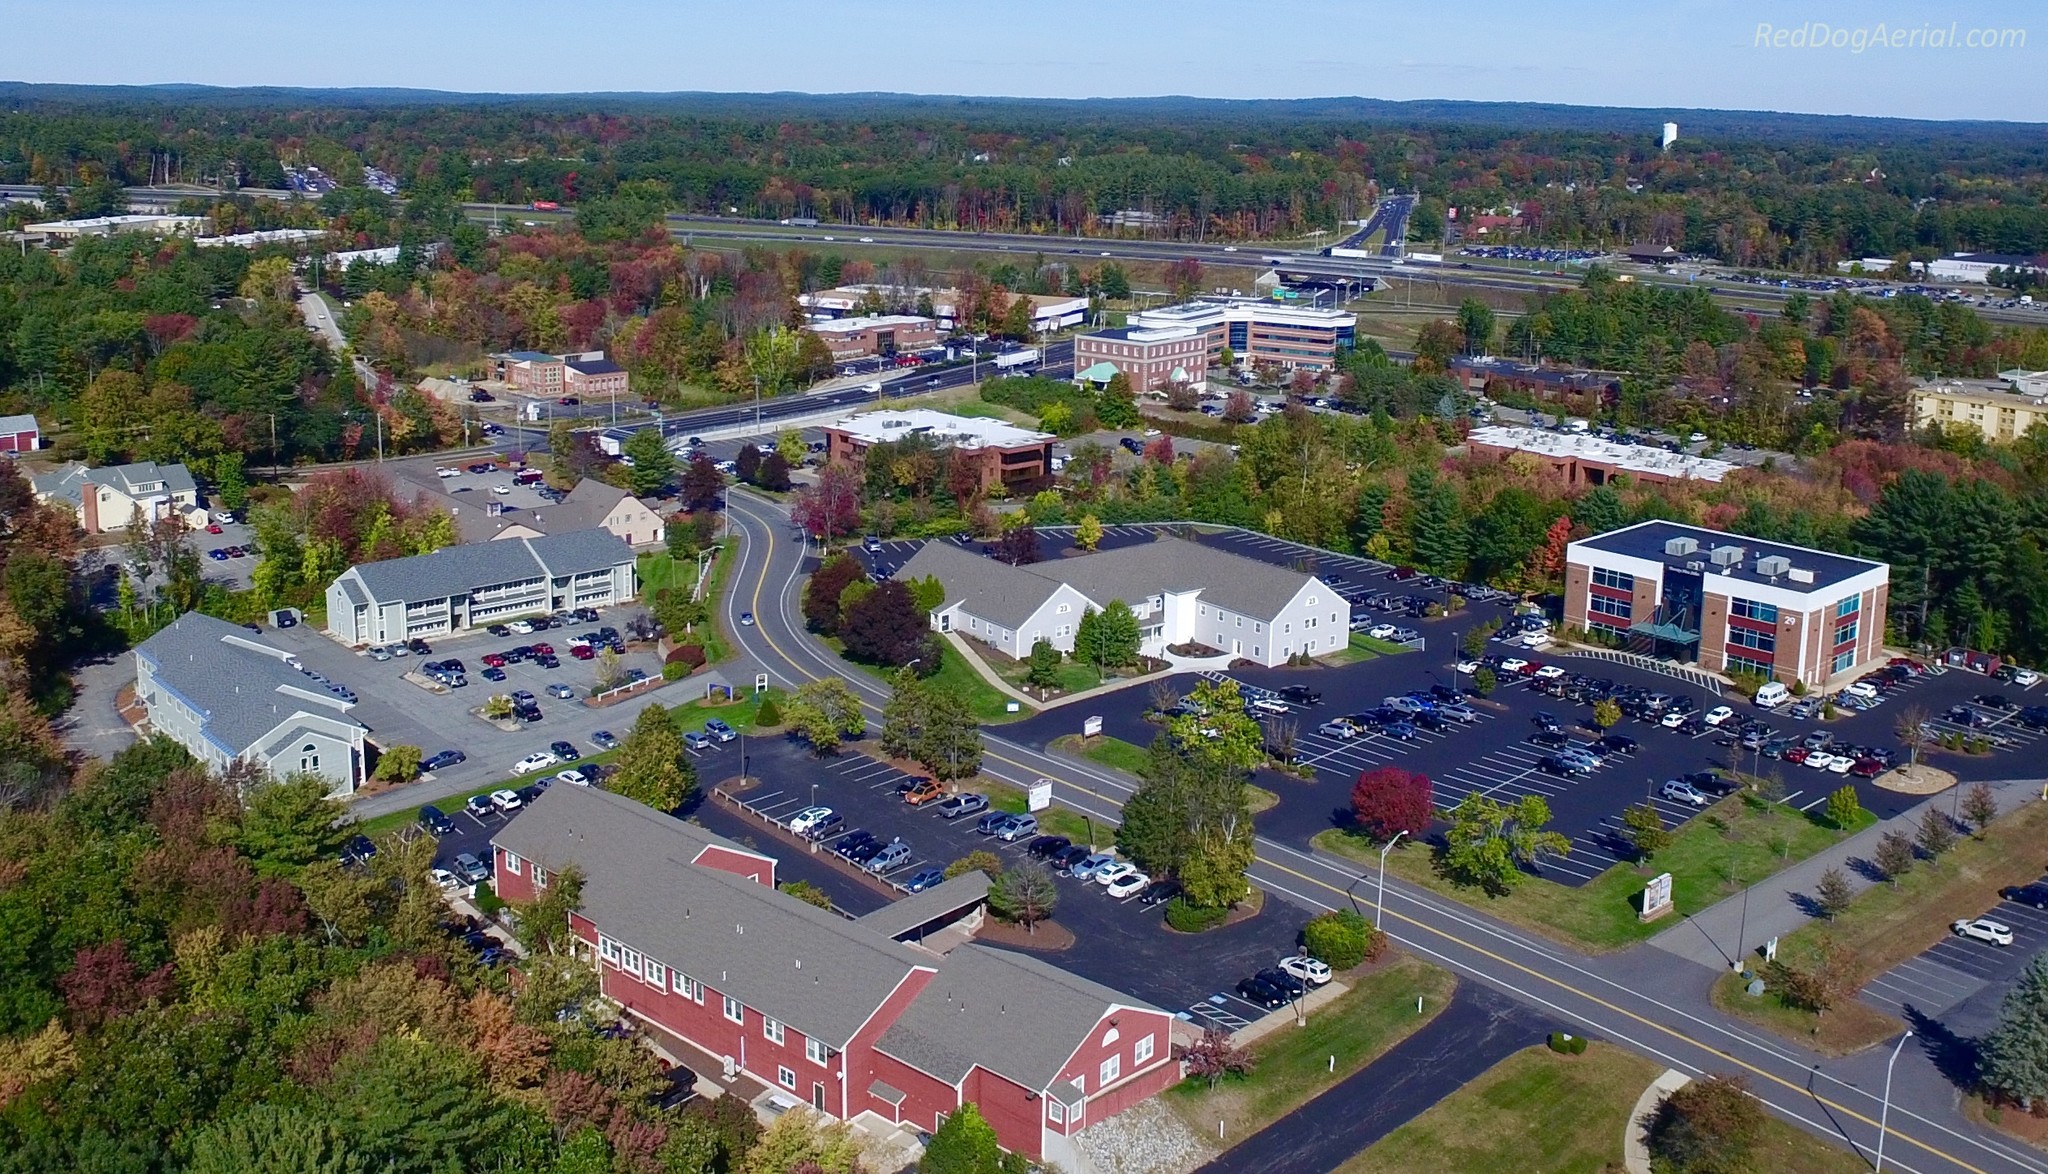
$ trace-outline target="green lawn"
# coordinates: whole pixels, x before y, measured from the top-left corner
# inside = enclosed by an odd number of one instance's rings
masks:
[[[1611,950],[1644,940],[1701,910],[1840,840],[1846,834],[1790,808],[1751,802],[1740,796],[1725,799],[1686,823],[1647,867],[1617,864],[1581,887],[1572,888],[1542,879],[1526,879],[1504,896],[1492,897],[1439,876],[1427,847],[1404,844],[1389,855],[1388,872],[1445,895],[1471,902],[1494,916],[1594,951]],[[1380,849],[1355,833],[1334,829],[1317,834],[1314,845],[1376,869]],[[1649,877],[1671,871],[1675,911],[1645,925],[1638,916],[1641,893]],[[1875,821],[1866,811],[1851,833]]]
[[[1230,1145],[1274,1121],[1359,1070],[1431,1020],[1446,1005],[1457,982],[1449,972],[1405,955],[1353,980],[1353,988],[1309,1016],[1306,1027],[1282,1026],[1251,1045],[1257,1063],[1248,1075],[1224,1078],[1212,1089],[1200,1078],[1191,1078],[1165,1092],[1165,1102],[1201,1136],[1215,1139],[1219,1120],[1223,1123],[1223,1144]],[[1421,996],[1423,1011],[1417,1014],[1417,996]]]
[[[949,645],[941,645],[942,657],[939,671],[926,680],[935,688],[965,698],[978,723],[996,723],[1020,720],[1037,712],[1035,708],[1019,701],[1017,713],[1008,712],[1007,706],[1016,701],[989,683],[965,660],[960,652]],[[860,662],[845,657],[843,643],[834,636],[822,640],[848,662],[887,683],[891,681],[898,670]]]
[[[689,636],[704,647],[708,664],[717,664],[733,656],[733,646],[722,626],[719,600],[737,556],[738,543],[729,539],[721,541],[708,573],[705,590],[708,619]],[[697,568],[696,559],[678,560],[662,551],[640,555],[636,567],[642,586],[642,598],[649,598],[658,590],[665,588],[687,591],[694,587]]]
[[[1065,836],[1075,844],[1107,846],[1114,841],[1115,824],[1104,820],[1092,820],[1078,813],[1053,805],[1036,813],[1042,834]],[[988,796],[992,809],[1019,814],[1027,812],[1028,802],[1024,792],[1013,786],[985,778],[976,778],[968,783],[966,789],[976,790]]]
[[[744,696],[733,703],[708,703],[701,699],[669,707],[679,732],[700,731],[711,717],[720,717],[742,733],[752,733],[754,718],[762,702],[772,696],[785,703],[786,695],[773,689],[760,696]],[[431,801],[444,812],[455,813],[471,796],[489,793],[501,788],[518,788],[539,778],[559,773],[565,766],[555,766],[528,774],[486,784],[460,794]],[[359,831],[374,837],[416,821],[420,807],[414,807],[378,816],[362,822]],[[611,762],[619,753],[615,750],[587,753],[576,765]],[[623,738],[628,728],[621,726],[612,730]]]
[[[1078,747],[1083,757],[1100,765],[1132,774],[1140,774],[1151,756],[1146,748],[1110,736],[1098,736],[1091,739],[1079,740],[1086,744]]]
[[[1353,632],[1346,648],[1317,658],[1322,663],[1337,666],[1373,659],[1379,656],[1400,654],[1410,651],[1405,646],[1372,638],[1361,633]]]
[[[1337,1174],[1424,1174],[1454,1170],[1462,1174],[1597,1174],[1620,1169],[1624,1130],[1639,1094],[1663,1071],[1661,1066],[1606,1043],[1596,1042],[1581,1056],[1563,1056],[1539,1046],[1514,1054],[1337,1169]],[[1869,1169],[1860,1158],[1769,1116],[1750,1169],[1825,1174],[1855,1174]]]

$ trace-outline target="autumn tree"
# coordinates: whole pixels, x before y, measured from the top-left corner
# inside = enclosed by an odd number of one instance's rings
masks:
[[[798,491],[791,510],[791,518],[815,539],[829,540],[850,535],[858,530],[860,524],[861,476],[847,463],[834,461],[821,470],[816,483]]]
[[[668,711],[656,702],[641,711],[621,748],[616,770],[603,781],[606,789],[635,800],[666,814],[681,807],[695,790],[696,771]]]
[[[1370,837],[1383,843],[1400,834],[1415,838],[1426,830],[1435,814],[1432,783],[1426,775],[1389,765],[1365,769],[1357,778],[1351,791],[1351,808],[1356,825]]]
[[[842,597],[851,584],[871,582],[864,566],[850,553],[841,551],[827,558],[813,574],[805,587],[802,606],[807,622],[812,630],[827,635],[837,634],[842,616]]]
[[[1190,1075],[1202,1078],[1211,1089],[1225,1076],[1250,1074],[1256,1062],[1251,1051],[1236,1044],[1231,1033],[1210,1025],[1196,1041],[1177,1047],[1178,1054]]]
[[[989,905],[999,916],[1025,926],[1028,932],[1034,930],[1037,923],[1051,917],[1058,901],[1058,893],[1051,874],[1044,864],[1034,859],[1027,858],[1005,871],[993,881],[989,893]]]

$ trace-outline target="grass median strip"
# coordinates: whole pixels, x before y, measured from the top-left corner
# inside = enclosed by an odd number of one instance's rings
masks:
[[[924,681],[936,690],[952,693],[965,699],[977,721],[983,723],[996,723],[1020,720],[1037,712],[1034,707],[1017,701],[989,683],[969,664],[957,649],[943,646],[940,669]],[[899,670],[857,661],[845,656],[843,642],[835,637],[812,637],[819,639],[847,662],[890,685]],[[1010,712],[1007,707],[1012,703],[1018,704],[1018,712]]]
[[[1265,1127],[1360,1070],[1427,1023],[1447,1004],[1457,982],[1449,972],[1411,957],[1400,956],[1356,978],[1352,989],[1309,1016],[1306,1027],[1285,1026],[1250,1045],[1257,1062],[1247,1075],[1224,1078],[1212,1089],[1201,1078],[1190,1078],[1165,1093],[1166,1102],[1199,1136],[1214,1138],[1222,1121],[1224,1145],[1232,1144]],[[1417,996],[1422,997],[1423,1013],[1417,1014]]]
[[[1920,861],[1895,884],[1877,883],[1860,892],[1833,921],[1815,921],[1781,938],[1778,958],[1791,967],[1809,967],[1819,958],[1824,940],[1833,944],[1843,973],[1843,989],[1850,993],[1941,940],[1955,920],[1977,917],[1997,902],[2001,888],[2033,882],[2042,874],[2039,846],[2048,834],[2048,803],[2030,802],[1989,824],[1982,839],[1964,837],[1938,859]],[[1805,1044],[1839,1052],[1854,1051],[1896,1033],[1898,1022],[1859,1003],[1847,992],[1836,1008],[1823,1016],[1785,1004],[1769,990],[1759,999],[1741,993],[1739,982],[1727,977],[1715,986],[1715,1002],[1725,1010]]]
[[[1527,878],[1503,896],[1489,897],[1475,887],[1459,885],[1440,874],[1427,846],[1402,846],[1389,854],[1388,872],[1432,891],[1477,905],[1490,915],[1596,952],[1618,949],[1649,938],[1678,922],[1681,916],[1701,910],[1825,848],[1872,821],[1867,811],[1846,833],[1793,809],[1735,796],[1699,814],[1673,833],[1671,842],[1646,865],[1617,864],[1576,889],[1540,878]],[[1357,833],[1337,828],[1317,834],[1313,845],[1363,865],[1379,866],[1379,846]],[[1639,917],[1641,893],[1650,876],[1672,872],[1675,913],[1646,924]]]
[[[1596,1042],[1584,1055],[1562,1056],[1542,1046],[1516,1053],[1338,1168],[1337,1174],[1419,1174],[1453,1170],[1466,1174],[1523,1174],[1526,1170],[1554,1174],[1595,1174],[1620,1168],[1623,1136],[1636,1100],[1663,1067],[1610,1044]],[[1860,1159],[1771,1117],[1751,1157],[1753,1169],[1845,1174],[1869,1169]]]

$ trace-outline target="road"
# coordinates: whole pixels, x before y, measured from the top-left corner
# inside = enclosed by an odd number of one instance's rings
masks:
[[[1707,995],[1716,973],[1648,946],[1595,959],[1508,926],[1392,878],[1386,885],[1385,927],[1407,950],[1516,1000],[1549,1021],[1562,1022],[1591,1037],[1611,1040],[1685,1073],[1740,1073],[1774,1113],[1813,1132],[1869,1155],[1876,1139],[1886,1047],[1843,1059],[1828,1059],[1756,1031],[1715,1011]],[[739,489],[729,494],[729,516],[741,547],[725,606],[727,626],[745,657],[785,688],[833,675],[844,679],[876,716],[887,692],[876,681],[819,645],[804,632],[798,596],[807,551],[781,507]],[[1905,1174],[1984,1174],[2007,1171],[2048,1174],[2048,1158],[1969,1123],[1957,1109],[1955,1092],[1927,1053],[1913,1047],[1900,1058],[1885,1159]],[[1132,787],[1118,775],[1005,738],[999,727],[985,730],[985,773],[1016,786],[1051,779],[1055,802],[1092,817],[1112,821]],[[1260,836],[1251,879],[1267,891],[1311,911],[1352,906],[1370,912],[1373,879],[1350,863],[1315,855],[1307,846]],[[742,627],[736,617],[753,611],[757,624]]]

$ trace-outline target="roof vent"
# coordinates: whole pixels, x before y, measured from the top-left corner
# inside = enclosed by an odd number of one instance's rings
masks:
[[[1716,565],[1724,568],[1724,572],[1740,562],[1744,556],[1745,552],[1744,547],[1732,545],[1725,545],[1713,548],[1710,554],[1711,561]]]
[[[1789,559],[1781,555],[1771,555],[1758,558],[1756,564],[1756,570],[1758,574],[1771,578],[1775,578],[1785,574],[1791,570]]]
[[[1698,549],[1698,542],[1693,537],[1676,537],[1668,539],[1664,546],[1664,551],[1667,556],[1674,557],[1682,557],[1694,554]]]
[[[1685,567],[1689,571],[1699,572],[1704,570],[1706,566],[1705,561],[1694,559],[1686,562]]]
[[[1790,579],[1794,582],[1805,584],[1812,584],[1815,580],[1814,571],[1802,568],[1791,568],[1788,572]]]

